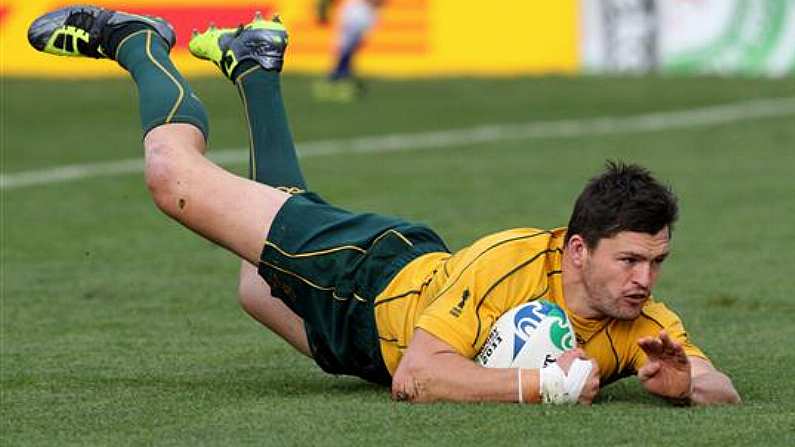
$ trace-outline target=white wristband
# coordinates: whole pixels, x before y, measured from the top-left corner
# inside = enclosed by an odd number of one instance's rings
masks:
[[[568,374],[564,374],[561,368],[555,363],[551,363],[547,365],[539,370],[539,381],[541,398],[543,403],[564,404],[572,404],[576,403],[584,387],[586,380],[590,373],[593,365],[590,361],[579,359],[575,359],[571,365]]]
[[[516,369],[517,373],[517,383],[518,403],[523,405],[524,401],[523,395],[522,376],[522,371],[521,367]]]

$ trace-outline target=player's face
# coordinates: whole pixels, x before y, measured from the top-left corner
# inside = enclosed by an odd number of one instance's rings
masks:
[[[624,320],[637,318],[650,295],[659,273],[662,264],[669,252],[669,232],[667,227],[655,235],[626,231],[609,238],[601,239],[593,250],[588,251],[583,263],[583,279],[591,310],[603,316]]]

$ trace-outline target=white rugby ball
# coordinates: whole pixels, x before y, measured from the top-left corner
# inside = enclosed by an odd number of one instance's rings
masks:
[[[569,320],[563,309],[558,305],[545,300],[536,300],[513,308],[498,318],[481,350],[474,360],[485,367],[500,368],[542,368],[545,364],[553,362],[565,351],[575,348],[575,336]]]

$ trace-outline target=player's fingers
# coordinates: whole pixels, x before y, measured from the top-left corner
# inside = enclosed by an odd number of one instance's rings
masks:
[[[660,355],[663,351],[663,347],[662,343],[658,338],[652,337],[644,337],[638,340],[639,347],[649,356],[655,356]]]
[[[661,343],[664,350],[666,351],[670,351],[674,347],[675,343],[670,337],[665,330],[661,330],[659,334],[659,339]]]
[[[590,377],[586,383],[578,399],[579,403],[586,405],[590,405],[595,398],[598,394],[599,390],[599,377]]]
[[[598,394],[600,389],[600,380],[598,376],[590,380],[589,384],[591,388],[593,391],[593,396],[591,397],[592,401]]]
[[[655,337],[649,336],[645,336],[638,339],[637,343],[642,346],[649,346],[655,343],[657,339]]]
[[[557,362],[560,367],[566,371],[568,370],[568,366],[577,358],[584,359],[588,360],[587,354],[581,348],[577,348],[566,351],[558,357]]]
[[[647,380],[652,377],[658,373],[661,367],[660,363],[656,361],[648,361],[644,366],[639,369],[637,375],[638,379],[642,382]]]
[[[680,359],[686,356],[682,344],[670,338],[666,331],[662,330],[660,333],[660,340],[662,344],[663,352],[666,355]]]
[[[598,383],[598,381],[600,376],[599,373],[599,366],[595,359],[591,359],[592,366],[591,375],[596,378]]]
[[[556,361],[558,366],[565,372],[563,373],[568,373],[569,368],[572,363],[577,357],[577,353],[573,350],[568,350],[570,351],[566,351],[558,357]]]
[[[674,341],[666,351],[666,353],[670,354],[672,356],[677,358],[681,358],[686,356],[683,346],[679,343]]]
[[[679,367],[684,367],[686,364],[689,368],[690,363],[690,359],[684,349],[680,344],[674,354],[673,352],[672,358],[673,362],[679,365]]]
[[[591,405],[592,402],[598,391],[593,388],[592,384],[588,383],[583,389],[578,399],[578,403],[585,405]]]
[[[557,359],[557,360],[559,364],[562,360],[572,360],[577,357],[576,349],[563,352]]]

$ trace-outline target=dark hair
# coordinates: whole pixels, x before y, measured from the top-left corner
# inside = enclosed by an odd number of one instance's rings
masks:
[[[655,234],[667,226],[670,234],[678,217],[677,199],[670,187],[657,181],[648,170],[638,165],[611,161],[607,161],[604,172],[590,180],[576,201],[568,226],[565,242],[577,233],[584,239],[587,246],[593,250],[602,238],[609,238],[623,231],[628,231]]]

